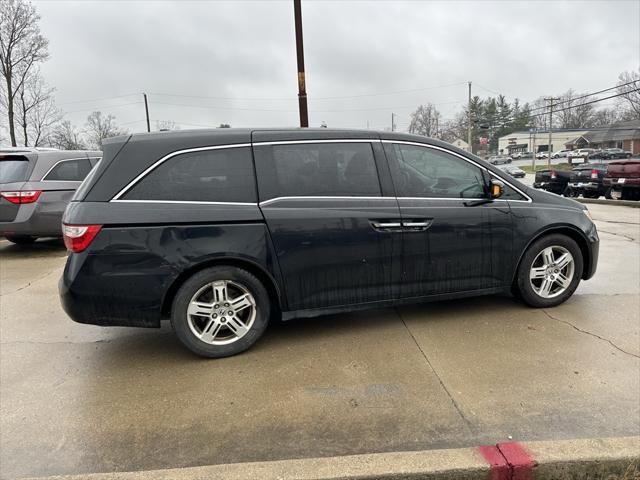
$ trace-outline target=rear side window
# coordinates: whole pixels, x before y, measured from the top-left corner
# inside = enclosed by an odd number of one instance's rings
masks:
[[[43,179],[43,181],[82,181],[88,174],[91,170],[92,166],[88,159],[72,159],[70,160],[64,160],[59,162],[47,173]]]
[[[256,203],[256,190],[250,147],[238,147],[179,154],[166,160],[140,180],[121,198],[129,200],[184,201]]]
[[[262,146],[256,146],[256,160],[261,188],[261,195],[263,199],[279,197],[308,196],[380,196],[381,192],[372,148],[369,143],[314,143],[309,144],[297,144]]]
[[[25,156],[20,159],[0,159],[0,183],[6,183],[26,181],[27,175],[29,163]]]

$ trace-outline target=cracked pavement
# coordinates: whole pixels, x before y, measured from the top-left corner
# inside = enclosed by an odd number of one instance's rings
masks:
[[[0,240],[0,477],[135,470],[274,459],[467,446],[514,440],[540,440],[640,435],[640,209],[605,205],[588,205],[601,231],[600,263],[595,278],[581,284],[573,298],[556,309],[532,310],[507,297],[488,297],[353,313],[272,325],[256,347],[240,356],[210,361],[194,357],[180,346],[167,326],[157,330],[97,327],[72,323],[60,309],[56,286],[66,256],[61,242],[41,241],[23,249]]]

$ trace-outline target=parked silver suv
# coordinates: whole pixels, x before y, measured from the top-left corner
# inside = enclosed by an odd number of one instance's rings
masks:
[[[61,219],[67,204],[81,183],[102,156],[101,151],[70,151],[27,148],[0,149],[0,236],[6,237],[9,241],[20,244],[31,243],[39,237],[62,237]]]

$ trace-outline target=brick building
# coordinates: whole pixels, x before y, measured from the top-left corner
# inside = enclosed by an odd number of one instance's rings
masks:
[[[620,148],[631,152],[635,155],[640,155],[640,119],[613,124],[607,128],[600,128],[588,131],[564,144],[569,149],[590,148],[598,149],[603,148]]]

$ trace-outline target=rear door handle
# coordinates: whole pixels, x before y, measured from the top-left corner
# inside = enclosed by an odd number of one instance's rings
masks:
[[[403,231],[410,232],[415,232],[424,231],[428,229],[431,225],[433,223],[433,219],[427,219],[425,220],[410,220],[402,222]]]

